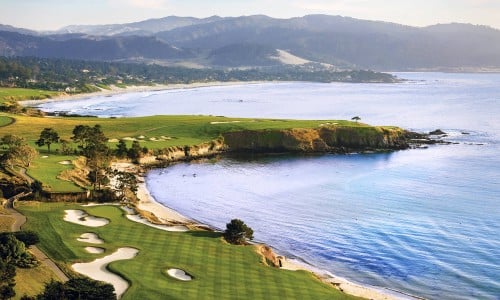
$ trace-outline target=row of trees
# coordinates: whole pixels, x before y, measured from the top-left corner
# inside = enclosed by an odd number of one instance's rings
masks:
[[[0,57],[0,85],[24,87],[51,90],[63,90],[69,86],[76,88],[76,92],[89,92],[95,84],[153,84],[157,83],[166,84],[218,81],[265,81],[300,81],[331,82],[335,81],[354,82],[374,81],[381,82],[392,82],[396,79],[391,75],[369,71],[336,71],[317,67],[305,66],[282,66],[269,68],[239,69],[222,70],[218,69],[196,69],[127,63],[114,63],[99,61],[90,61],[25,57]]]

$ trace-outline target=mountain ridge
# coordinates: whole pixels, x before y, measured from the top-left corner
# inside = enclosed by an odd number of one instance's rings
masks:
[[[117,60],[144,61],[155,60],[164,64],[181,61],[198,64],[207,67],[265,67],[285,64],[280,60],[272,59],[280,49],[304,61],[335,66],[341,69],[363,69],[403,71],[427,69],[463,69],[500,68],[500,30],[487,26],[458,23],[440,24],[423,27],[415,27],[388,22],[363,20],[348,17],[324,15],[309,15],[285,19],[279,19],[261,15],[225,17],[214,16],[206,18],[182,17],[172,16],[123,24],[93,25],[72,25],[55,32],[35,32],[6,25],[0,25],[0,56],[25,56],[58,57],[112,61]],[[12,33],[20,34],[16,38]]]

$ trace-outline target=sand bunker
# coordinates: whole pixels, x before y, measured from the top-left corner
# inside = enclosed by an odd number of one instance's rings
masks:
[[[168,275],[176,279],[183,281],[191,281],[192,279],[192,277],[183,270],[179,269],[172,268],[167,270]]]
[[[135,215],[127,214],[126,217],[130,220],[136,222],[155,228],[167,231],[174,232],[185,232],[190,230],[185,226],[181,225],[170,226],[166,225],[160,225],[154,224],[143,218],[140,215],[136,214]]]
[[[128,214],[132,215],[137,214],[135,210],[132,208],[125,206],[121,206],[120,208],[126,212]]]
[[[94,254],[99,254],[104,253],[105,249],[98,247],[85,247],[84,249],[88,252]]]
[[[109,223],[109,220],[88,215],[87,213],[81,210],[65,210],[66,215],[65,213],[64,219],[65,221],[85,226],[94,227],[98,227],[106,225]]]
[[[63,160],[65,161],[60,161],[59,164],[66,165],[70,165],[73,163],[69,160]]]
[[[235,123],[239,123],[242,121],[238,121],[236,120],[234,121],[213,121],[209,123],[212,124],[224,124]]]
[[[123,247],[125,248],[120,248],[114,253],[87,263],[77,263],[72,265],[72,267],[75,271],[79,273],[87,276],[95,280],[97,280],[112,284],[115,290],[117,297],[120,298],[122,296],[129,286],[129,284],[126,280],[119,276],[111,272],[106,268],[108,264],[115,261],[122,260],[131,259],[135,257],[139,251],[134,248]]]
[[[81,242],[89,243],[94,244],[100,244],[104,243],[104,241],[98,237],[98,235],[94,233],[85,233],[81,235],[80,236],[80,237],[76,239]]]

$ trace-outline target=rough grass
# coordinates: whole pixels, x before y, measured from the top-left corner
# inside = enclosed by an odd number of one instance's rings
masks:
[[[130,260],[113,262],[108,268],[120,274],[131,282],[131,286],[122,299],[358,299],[346,295],[321,282],[305,271],[287,271],[265,266],[252,247],[230,245],[222,241],[220,234],[211,232],[198,232],[176,233],[162,231],[129,221],[118,207],[108,206],[84,207],[89,214],[110,219],[110,224],[97,228],[90,228],[63,221],[64,209],[83,209],[79,206],[60,203],[40,203],[30,205],[20,204],[19,208],[29,219],[24,229],[38,230],[41,240],[40,247],[52,258],[68,264],[79,261],[89,261],[110,254],[120,247],[133,247],[140,250],[138,256]],[[86,253],[83,248],[86,244],[75,240],[84,232],[95,232],[106,242],[100,246],[106,249],[105,254],[97,255]],[[189,282],[178,281],[165,275],[165,270],[172,267],[182,269],[194,276],[194,280]]]
[[[12,299],[21,299],[22,295],[34,296],[40,293],[44,290],[44,285],[52,279],[58,281],[57,277],[52,271],[42,264],[34,268],[25,269],[21,268],[16,268],[16,275],[15,279],[16,283],[15,288],[16,296]]]
[[[41,90],[35,89],[13,88],[0,87],[0,104],[6,102],[12,101],[29,100],[35,100],[51,98],[55,96],[61,94],[58,92]]]
[[[0,215],[0,232],[7,232],[11,231],[11,227],[14,222],[15,221],[13,217],[6,215]]]

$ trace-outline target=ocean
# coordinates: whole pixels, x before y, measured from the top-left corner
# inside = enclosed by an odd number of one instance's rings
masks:
[[[405,82],[397,84],[293,83],[270,83],[137,93],[64,102],[48,102],[41,107],[47,111],[64,111],[102,116],[140,116],[158,114],[196,114],[250,117],[311,119],[349,119],[357,114],[364,122],[375,125],[395,125],[424,133],[439,128],[448,133],[446,139],[454,144],[379,154],[323,155],[276,155],[265,157],[225,157],[219,160],[175,165],[166,169],[153,170],[148,174],[147,183],[152,195],[160,202],[196,220],[221,228],[232,218],[242,218],[255,232],[255,239],[269,244],[281,253],[361,284],[399,290],[430,299],[500,299],[500,146],[500,74],[397,73]]]

